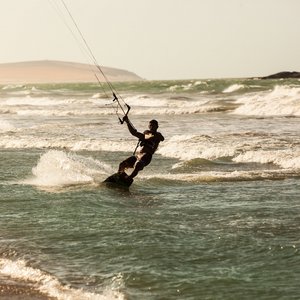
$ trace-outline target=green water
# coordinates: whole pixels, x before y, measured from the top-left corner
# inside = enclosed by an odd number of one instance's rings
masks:
[[[69,187],[59,191],[43,191],[27,185],[12,183],[16,177],[22,178],[26,174],[30,174],[30,169],[42,151],[2,151],[2,183],[0,188],[1,210],[1,255],[9,259],[23,258],[33,267],[45,270],[59,279],[77,289],[83,288],[98,293],[116,277],[122,277],[117,287],[130,299],[296,299],[300,296],[298,282],[300,269],[299,242],[299,182],[295,179],[276,181],[227,182],[194,184],[190,183],[180,184],[155,179],[137,183],[130,191],[119,189],[109,189],[102,186]]]
[[[13,281],[23,286],[32,287],[50,297],[61,299],[127,299],[132,300],[185,299],[299,299],[300,247],[300,191],[299,80],[274,80],[236,79],[208,80],[160,81],[114,84],[131,108],[130,119],[139,131],[145,130],[150,119],[157,119],[165,139],[160,145],[150,165],[139,174],[129,190],[106,187],[102,181],[117,170],[118,164],[132,153],[137,142],[129,133],[125,125],[119,124],[111,104],[111,98],[95,84],[81,84],[4,86],[0,91],[0,283],[4,285]]]

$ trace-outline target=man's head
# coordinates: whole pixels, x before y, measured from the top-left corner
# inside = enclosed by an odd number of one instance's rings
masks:
[[[156,131],[158,128],[159,127],[158,124],[157,120],[154,120],[154,119],[150,121],[149,124],[149,129],[152,131]]]

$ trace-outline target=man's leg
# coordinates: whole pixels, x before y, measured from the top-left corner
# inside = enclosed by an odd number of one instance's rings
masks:
[[[128,158],[119,164],[119,167],[118,172],[121,173],[125,172],[125,170],[129,168],[133,168],[134,165],[136,161],[137,160],[135,156],[132,156]]]
[[[151,163],[152,155],[148,154],[144,154],[139,161],[138,159],[134,166],[134,170],[133,170],[132,174],[129,175],[129,178],[133,179],[139,172],[140,171],[144,169],[144,167]]]
[[[133,172],[129,175],[130,176],[128,177],[133,179],[139,172],[139,171],[143,170],[144,166],[144,163],[140,161],[139,161],[135,164]]]

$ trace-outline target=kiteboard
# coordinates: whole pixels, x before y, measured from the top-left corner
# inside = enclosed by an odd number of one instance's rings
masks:
[[[104,180],[104,183],[109,186],[113,186],[120,187],[129,188],[132,183],[133,183],[133,179],[128,177],[128,175],[124,172],[120,173],[118,172],[110,176]]]

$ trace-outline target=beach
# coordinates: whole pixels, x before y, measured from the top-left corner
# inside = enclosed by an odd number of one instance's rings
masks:
[[[165,138],[154,155],[151,164],[140,172],[129,189],[107,187],[102,181],[117,170],[119,163],[133,153],[137,140],[129,132],[125,124],[119,122],[122,112],[115,103],[109,89],[103,90],[97,82],[2,83],[0,87],[0,150],[1,154],[0,187],[1,216],[0,221],[0,299],[7,299],[197,299],[296,299],[300,297],[298,278],[300,272],[299,241],[300,135],[300,81],[296,79],[204,79],[161,81],[148,81],[139,79],[131,81],[113,82],[114,87],[130,107],[129,118],[138,131],[145,131],[151,119],[156,119]]]

